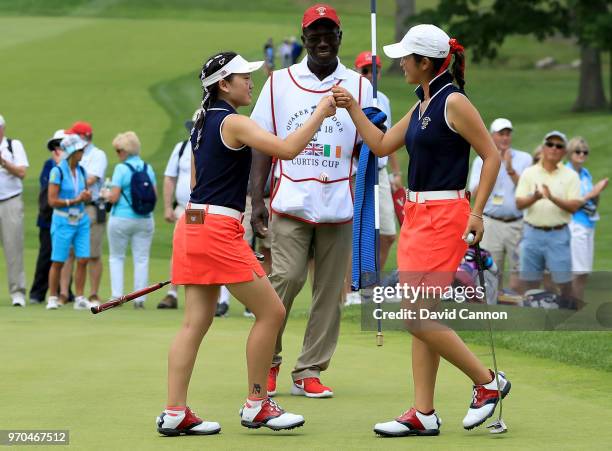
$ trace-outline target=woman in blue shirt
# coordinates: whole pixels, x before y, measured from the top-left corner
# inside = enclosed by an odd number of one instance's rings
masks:
[[[600,193],[605,189],[608,183],[608,178],[601,180],[594,186],[590,172],[584,167],[589,153],[589,146],[585,139],[579,136],[571,139],[568,144],[568,161],[566,166],[576,171],[579,176],[582,196],[584,203],[582,207],[573,214],[572,220],[569,225],[571,236],[572,269],[573,275],[572,287],[574,296],[580,300],[584,300],[584,290],[588,276],[592,272],[594,257],[594,235],[596,222],[599,218],[597,207]]]
[[[146,171],[155,191],[155,175],[153,169],[139,157],[141,146],[138,136],[133,131],[117,134],[112,144],[120,161],[115,167],[112,178],[110,193],[103,193],[113,206],[107,229],[109,244],[109,261],[112,297],[118,297],[124,294],[124,264],[127,247],[131,243],[132,254],[134,267],[134,290],[142,289],[148,285],[148,273],[150,249],[154,231],[154,221],[152,213],[140,214],[135,211],[131,189],[132,176],[138,171],[143,171],[146,164]],[[135,308],[144,308],[145,296],[137,299],[134,304]]]
[[[88,300],[83,296],[86,274],[87,263],[90,255],[90,221],[88,215],[84,214],[85,208],[85,203],[91,200],[91,195],[86,186],[86,172],[79,164],[88,143],[77,135],[72,134],[66,136],[61,142],[61,147],[64,152],[64,159],[55,167],[51,171],[49,176],[48,203],[54,209],[52,217],[51,230],[52,250],[51,259],[52,263],[49,273],[49,296],[46,308],[50,310],[58,308],[59,283],[60,273],[64,263],[69,255],[72,246],[78,263],[75,275],[75,285],[76,297],[74,303],[74,309],[89,309],[90,305]]]

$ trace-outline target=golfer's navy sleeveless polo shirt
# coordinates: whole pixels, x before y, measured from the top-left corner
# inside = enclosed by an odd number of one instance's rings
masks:
[[[228,115],[236,113],[235,109],[225,101],[217,101],[208,109],[204,121],[200,146],[194,151],[196,174],[196,183],[189,200],[194,203],[216,205],[235,209],[244,213],[252,155],[250,147],[245,146],[238,149],[233,149],[226,146],[221,137],[220,128],[223,121]],[[194,131],[191,138],[192,148],[196,149],[197,131]]]
[[[445,109],[447,97],[454,92],[463,92],[452,84],[452,76],[446,71],[431,81],[429,87],[430,101],[425,111],[421,115],[418,105],[413,112],[405,138],[405,143],[409,154],[408,177],[408,185],[410,191],[460,190],[465,188],[469,169],[469,158],[470,144],[462,137],[450,128],[445,117]],[[420,100],[424,99],[423,89],[420,85],[415,91]]]

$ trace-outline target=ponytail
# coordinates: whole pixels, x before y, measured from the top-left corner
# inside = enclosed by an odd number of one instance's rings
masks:
[[[208,109],[218,100],[219,92],[219,85],[216,83],[207,87],[203,86],[203,96],[200,108],[197,113],[191,133],[191,138],[193,138],[194,133],[197,132],[197,136],[193,149],[194,153],[199,147],[201,141],[204,122]],[[221,52],[211,57],[204,63],[199,76],[200,81],[203,82],[205,78],[217,71],[231,60],[237,55],[235,52]],[[231,74],[224,78],[224,80],[229,80],[234,76]]]
[[[454,56],[453,64],[449,71],[460,90],[464,91],[465,83],[465,55],[463,46],[455,39],[453,37],[449,42],[450,49],[448,55],[444,58],[426,57],[432,61],[434,78],[449,69],[451,58]],[[417,64],[421,62],[424,56],[416,54],[412,54]]]
[[[454,59],[453,64],[451,69],[451,73],[460,90],[464,92],[465,80],[465,56],[464,51],[457,51],[454,55]]]

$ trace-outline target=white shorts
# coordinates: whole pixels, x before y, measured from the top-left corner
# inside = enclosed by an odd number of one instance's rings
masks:
[[[379,203],[380,229],[379,231],[380,235],[391,235],[395,236],[397,232],[395,220],[395,212],[393,202],[389,177],[386,167],[379,169]]]
[[[572,221],[569,225],[571,239],[572,272],[575,274],[587,274],[591,273],[593,269],[594,253],[594,235],[595,229],[587,227]]]

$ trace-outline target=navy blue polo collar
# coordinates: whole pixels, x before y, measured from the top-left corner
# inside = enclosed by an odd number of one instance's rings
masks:
[[[430,98],[433,96],[448,84],[452,84],[453,78],[451,74],[446,69],[444,72],[437,76],[429,82],[429,92]],[[421,85],[420,85],[415,89],[415,93],[420,100],[420,101],[424,101],[424,91]]]
[[[210,107],[208,111],[213,110],[221,109],[228,110],[233,113],[237,112],[236,111],[228,102],[219,99]]]

